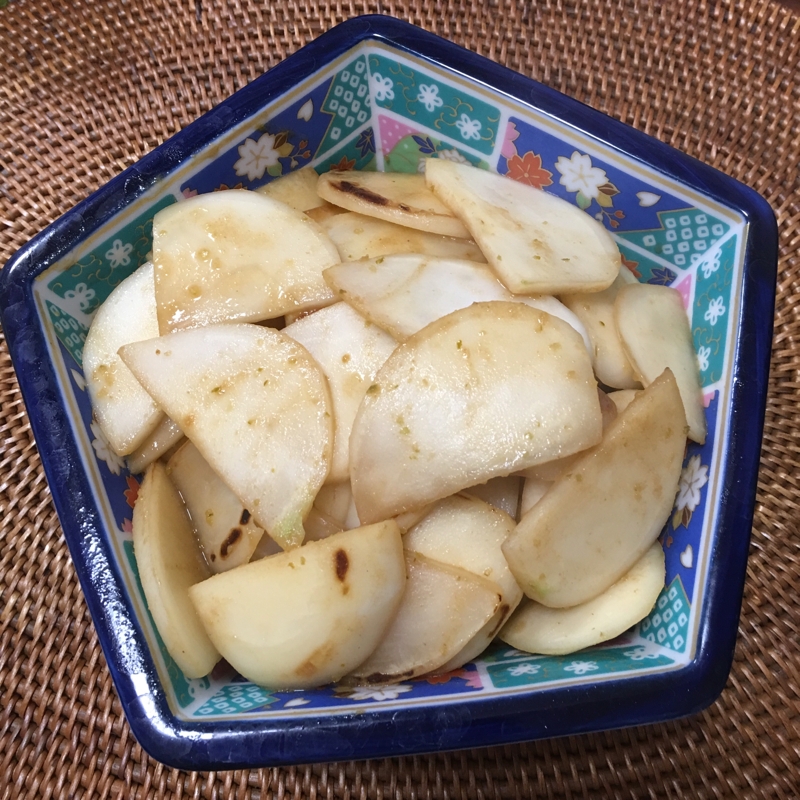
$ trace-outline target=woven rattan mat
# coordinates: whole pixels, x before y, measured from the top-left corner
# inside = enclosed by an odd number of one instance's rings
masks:
[[[0,2],[0,264],[37,231],[185,124],[335,23],[359,13],[380,12],[400,16],[499,61],[677,146],[757,189],[770,201],[780,221],[781,251],[774,350],[757,507],[736,659],[727,688],[714,706],[689,720],[617,732],[437,756],[269,770],[194,775],[164,768],[139,749],[124,719],[60,531],[4,343],[0,347],[0,587],[0,765],[2,798],[340,797],[432,798],[549,797],[800,797],[800,564],[798,500],[800,445],[800,16],[772,2],[635,2],[631,0],[563,0],[516,3],[510,0],[347,2],[213,0],[126,0],[63,2]]]

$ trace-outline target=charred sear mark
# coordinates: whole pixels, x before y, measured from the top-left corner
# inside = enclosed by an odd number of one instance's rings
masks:
[[[240,519],[240,525],[246,525],[249,521],[251,517],[250,512],[245,508],[242,512]]]
[[[222,543],[220,547],[220,554],[222,558],[226,558],[229,554],[231,548],[238,542],[242,535],[241,529],[237,528],[233,528],[227,537]]]
[[[343,180],[330,183],[334,188],[344,193],[352,195],[374,205],[381,206],[387,206],[389,202],[387,198],[349,181]]]
[[[335,569],[337,578],[343,582],[345,579],[349,566],[349,559],[346,550],[340,549],[336,551],[334,559],[335,561]]]

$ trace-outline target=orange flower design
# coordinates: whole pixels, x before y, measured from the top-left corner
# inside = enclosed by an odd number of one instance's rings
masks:
[[[515,155],[508,159],[508,176],[513,179],[540,189],[552,185],[551,177],[553,173],[543,168],[541,156],[535,154],[531,151],[527,151],[523,156]]]
[[[129,507],[134,508],[138,496],[139,488],[139,483],[135,478],[129,475],[126,480],[128,487],[124,492],[125,498]]]
[[[330,168],[331,171],[346,171],[354,169],[356,163],[355,159],[347,159],[347,156],[343,156],[337,164],[332,164]]]

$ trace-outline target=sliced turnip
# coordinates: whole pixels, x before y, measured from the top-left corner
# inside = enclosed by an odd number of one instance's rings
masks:
[[[620,289],[636,281],[629,269],[623,266],[611,286],[600,292],[573,294],[562,294],[560,299],[582,322],[589,334],[594,352],[594,368],[599,381],[610,387],[621,389],[634,389],[640,386],[618,334],[614,312],[614,302]]]
[[[514,518],[477,498],[457,495],[438,502],[419,524],[413,527],[404,537],[404,546],[407,550],[467,571],[490,580],[499,587],[501,596],[500,606],[492,617],[464,648],[441,667],[443,671],[457,668],[482,653],[524,596],[510,570],[501,549],[502,544],[515,527]]]
[[[305,347],[317,361],[328,380],[332,398],[335,423],[335,432],[332,464],[328,480],[333,483],[347,480],[349,476],[349,441],[353,422],[363,397],[380,369],[396,347],[396,341],[383,330],[369,322],[346,303],[337,303],[298,320],[285,328],[284,333]]]
[[[199,547],[180,496],[168,477],[163,463],[155,462],[149,467],[140,487],[133,515],[132,530],[135,559],[146,601],[159,634],[171,656],[187,678],[199,678],[208,674],[221,657],[207,635],[189,598],[190,587],[208,578],[210,573]]]
[[[582,324],[575,315],[554,297],[544,295],[533,297],[510,294],[487,265],[454,258],[440,258],[414,254],[397,254],[369,260],[339,264],[326,270],[323,276],[340,297],[401,342],[432,322],[448,314],[477,302],[496,301],[518,301],[563,319],[580,333],[591,353],[591,344]]]
[[[167,463],[167,470],[170,478],[180,493],[186,506],[198,539],[212,572],[219,573],[248,562],[265,531],[255,523],[250,512],[244,507],[238,498],[214,471],[191,441],[186,441]]]
[[[161,421],[142,444],[126,458],[126,465],[129,471],[133,474],[143,473],[146,468],[158,458],[165,457],[185,438],[179,426],[168,417],[162,416]]]
[[[283,203],[298,211],[305,212],[325,206],[326,202],[317,193],[318,176],[313,168],[305,167],[282,176],[258,188],[256,192]]]
[[[477,498],[497,509],[502,510],[516,521],[519,506],[521,487],[521,477],[510,475],[509,476],[494,478],[485,483],[464,489],[464,494]]]
[[[683,406],[674,376],[667,370],[632,402],[611,425],[598,446],[588,451],[572,468],[561,476],[520,522],[502,548],[510,567],[524,592],[533,600],[557,609],[584,603],[602,593],[628,571],[653,543],[670,515],[678,485],[687,429]]]
[[[119,354],[163,409],[174,420],[269,535],[287,549],[299,545],[304,537],[302,522],[329,471],[333,442],[332,406],[326,380],[308,352],[293,339],[271,328],[246,324],[223,324],[173,334],[123,347]]]
[[[439,669],[461,651],[495,614],[501,603],[499,587],[487,579],[458,568],[428,559],[418,554],[406,552],[407,584],[398,611],[376,649],[352,674],[351,678],[364,683],[383,683],[409,679]]]
[[[521,294],[558,294],[564,292],[599,291],[608,287],[617,275],[620,262],[619,250],[608,232],[593,218],[570,203],[536,188],[488,171],[442,159],[428,159],[426,163],[426,179],[429,187],[461,220],[482,251],[487,261],[510,291]]]
[[[168,207],[156,214],[153,226],[153,255],[159,327],[161,334],[226,321],[259,321],[279,317],[287,312],[321,307],[332,302],[334,297],[322,278],[322,270],[340,261],[335,246],[317,224],[302,213],[278,201],[255,192],[239,190],[200,195]]]
[[[667,368],[673,372],[681,394],[689,427],[689,438],[701,444],[705,441],[707,427],[698,367],[691,330],[680,294],[670,287],[639,283],[622,288],[616,298],[614,313],[621,340],[639,380],[647,387]]]
[[[549,608],[526,598],[499,633],[499,638],[513,647],[527,652],[551,655],[569,654],[613,639],[643,619],[652,609],[664,585],[665,573],[664,553],[660,543],[656,542],[646,552],[620,579],[596,597],[582,604],[568,608]]]
[[[319,195],[334,204],[355,212],[419,230],[460,238],[469,237],[469,233],[461,222],[451,211],[426,185],[425,177],[421,175],[373,172],[331,172],[320,176],[317,189]]]
[[[595,380],[582,338],[561,319],[519,303],[478,303],[433,322],[394,351],[369,388],[357,416],[351,438],[351,484],[361,522],[371,522],[400,514],[474,485],[589,447],[601,438],[601,416]]]
[[[296,550],[264,558],[212,578],[191,588],[191,598],[210,637],[226,660],[247,679],[273,689],[294,689],[318,686],[337,680],[363,662],[378,645],[393,618],[404,593],[406,578],[400,530],[392,520],[364,528],[335,534],[320,541],[313,541]]]
[[[485,262],[480,250],[472,240],[445,236],[418,230],[354,212],[347,212],[327,219],[321,225],[336,245],[342,261],[354,261],[367,258],[372,259],[397,253],[414,253],[436,257],[461,259],[478,262]]]
[[[148,262],[122,281],[112,292],[96,312],[85,341],[82,360],[86,384],[95,416],[109,444],[117,455],[127,455],[137,449],[158,425],[164,415],[117,354],[120,347],[131,342],[149,339],[159,335],[154,289],[153,265]]]

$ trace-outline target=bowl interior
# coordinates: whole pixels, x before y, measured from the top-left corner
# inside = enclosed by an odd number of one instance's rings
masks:
[[[741,310],[741,277],[747,230],[745,218],[735,211],[549,115],[452,70],[378,40],[364,40],[267,103],[260,110],[194,154],[35,279],[33,296],[76,441],[104,523],[106,536],[149,649],[166,699],[174,717],[186,721],[295,718],[378,709],[448,704],[680,670],[696,656],[701,611],[715,536],[714,520],[721,490],[721,464],[727,433],[727,409],[732,386],[734,340]],[[450,674],[379,687],[272,692],[247,682],[223,665],[202,680],[186,680],[164,648],[145,604],[132,553],[131,518],[139,481],[110,450],[92,417],[81,366],[82,345],[94,311],[121,280],[146,260],[152,244],[152,217],[159,209],[197,193],[258,186],[309,164],[319,171],[357,169],[417,172],[426,158],[447,158],[494,170],[562,197],[596,218],[615,236],[624,261],[640,281],[674,286],[681,294],[691,325],[703,386],[709,434],[705,445],[688,444],[675,509],[660,538],[666,554],[667,583],[652,613],[636,628],[605,645],[567,657],[536,657],[497,644],[478,660]],[[80,535],[65,525],[66,536]]]

